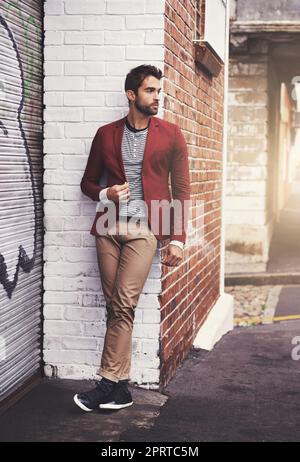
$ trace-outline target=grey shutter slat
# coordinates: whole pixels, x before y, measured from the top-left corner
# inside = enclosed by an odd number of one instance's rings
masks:
[[[43,256],[43,208],[42,183],[43,169],[42,157],[43,65],[43,31],[42,27],[43,13],[43,2],[36,0],[26,0],[15,2],[8,0],[1,0],[0,7],[0,345],[4,346],[0,352],[0,403],[40,370],[41,360],[41,327]]]

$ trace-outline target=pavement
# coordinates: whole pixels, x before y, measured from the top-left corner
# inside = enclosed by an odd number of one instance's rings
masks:
[[[85,381],[46,379],[0,416],[0,441],[105,442],[245,442],[295,442],[300,440],[299,416],[300,412],[300,350],[297,346],[300,342],[300,321],[294,320],[252,327],[238,327],[222,338],[211,352],[193,349],[163,393],[132,387],[132,392],[135,404],[130,408],[117,411],[99,411],[86,414],[74,405],[72,399],[74,393],[92,386]]]
[[[294,274],[300,272],[300,244],[299,240],[300,218],[300,194],[292,194],[288,199],[284,207],[280,212],[279,221],[276,223],[270,247],[269,259],[267,267],[267,273],[274,273]]]

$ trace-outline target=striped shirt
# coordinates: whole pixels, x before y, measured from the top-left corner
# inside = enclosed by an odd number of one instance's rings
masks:
[[[144,153],[148,131],[148,127],[138,130],[130,126],[126,119],[122,141],[121,150],[126,177],[129,184],[130,194],[130,200],[126,203],[121,203],[119,215],[123,216],[147,217],[147,213],[144,202],[142,179],[141,175]]]

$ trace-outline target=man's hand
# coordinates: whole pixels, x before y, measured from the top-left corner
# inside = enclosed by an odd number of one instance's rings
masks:
[[[126,182],[124,184],[120,185],[115,185],[113,186],[108,188],[107,193],[107,198],[110,200],[114,201],[115,203],[124,202],[128,202],[130,195],[129,184],[130,183]]]
[[[183,258],[183,251],[179,246],[171,244],[169,244],[166,250],[166,256],[165,254],[163,261],[162,259],[162,264],[164,264],[167,266],[177,266],[182,262]]]

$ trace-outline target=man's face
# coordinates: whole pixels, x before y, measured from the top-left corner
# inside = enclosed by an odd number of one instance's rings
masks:
[[[133,104],[136,108],[138,110],[145,115],[149,116],[157,114],[159,106],[159,96],[161,89],[160,80],[152,76],[148,76],[143,80],[142,84],[138,89],[138,93],[137,97],[133,92],[131,94],[135,96],[135,99],[133,100]]]

